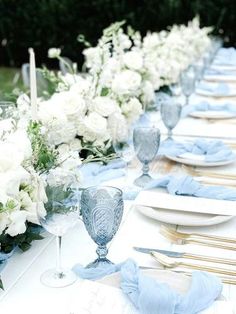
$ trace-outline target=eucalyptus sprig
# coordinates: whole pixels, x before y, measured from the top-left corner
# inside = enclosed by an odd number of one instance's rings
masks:
[[[41,128],[42,126],[40,122],[32,121],[29,124],[27,132],[31,141],[31,144],[33,152],[32,155],[33,155],[32,160],[33,166],[36,171],[40,172],[44,172],[52,168],[55,164],[57,160],[57,155],[56,151],[48,146],[45,136],[42,133]]]

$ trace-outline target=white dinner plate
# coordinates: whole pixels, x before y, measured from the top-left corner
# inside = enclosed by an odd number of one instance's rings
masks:
[[[235,160],[235,158],[233,158],[229,160],[220,161],[208,162],[201,160],[186,158],[173,156],[167,155],[165,155],[166,158],[173,161],[183,164],[194,166],[205,167],[211,167],[227,165],[234,162]]]
[[[229,112],[225,111],[216,111],[211,110],[207,111],[194,111],[188,115],[196,118],[211,119],[229,119],[234,118],[236,117],[236,113]]]
[[[233,218],[233,216],[220,215],[210,214],[206,214],[189,212],[172,210],[167,209],[147,207],[147,206],[136,205],[135,207],[139,212],[148,217],[164,223],[186,226],[207,226],[219,224],[227,221]]]

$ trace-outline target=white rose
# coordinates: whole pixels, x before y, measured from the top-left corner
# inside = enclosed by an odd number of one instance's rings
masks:
[[[77,115],[81,117],[83,117],[86,111],[86,104],[83,98],[74,92],[68,91],[63,91],[65,92],[56,93],[52,96],[51,101],[58,105],[66,115],[72,117],[73,119],[77,118]]]
[[[91,112],[86,116],[80,124],[78,128],[78,134],[82,136],[83,136],[84,140],[90,142],[92,142],[98,139],[104,142],[105,140],[109,139],[109,135],[107,131],[107,120],[96,112]]]
[[[1,141],[0,142],[0,172],[5,172],[14,169],[18,168],[22,163],[24,159],[24,155],[22,151],[19,151],[18,147],[16,147],[13,143],[9,143]]]
[[[97,112],[99,114],[104,117],[107,117],[119,109],[118,105],[115,100],[114,100],[107,96],[97,96],[99,97],[95,97],[92,101],[90,110],[93,111]]]
[[[115,142],[124,142],[128,137],[128,128],[127,123],[125,118],[121,113],[117,112],[108,117],[108,129],[111,135],[112,141]]]
[[[25,222],[26,222],[27,212],[23,210],[16,210],[18,211],[13,211],[9,216],[10,223],[7,229],[6,228],[6,233],[13,237],[19,234],[21,234],[25,232],[26,231],[26,227]]]
[[[150,103],[154,102],[155,98],[155,93],[154,88],[151,82],[147,81],[145,81],[142,88],[142,102],[146,105]]]
[[[9,135],[8,139],[7,137],[8,142],[14,144],[19,151],[24,154],[24,159],[27,159],[31,157],[32,153],[31,143],[28,136],[26,131],[24,130],[17,130],[17,131]]]
[[[136,94],[138,91],[140,87],[142,79],[140,74],[136,72],[129,70],[123,70],[123,71],[117,74],[114,79],[112,83],[112,88],[113,92],[119,95],[132,94]]]
[[[133,70],[138,70],[142,69],[143,65],[143,58],[141,53],[139,52],[133,51],[129,51],[124,54],[123,59],[124,64],[129,68]]]
[[[140,102],[137,98],[132,98],[128,101],[123,103],[121,107],[121,109],[123,113],[127,118],[127,119],[130,124],[139,118],[139,117],[143,112],[142,108],[142,104]]]
[[[59,48],[50,48],[48,51],[48,57],[51,58],[57,58],[59,57],[61,53],[61,49]]]

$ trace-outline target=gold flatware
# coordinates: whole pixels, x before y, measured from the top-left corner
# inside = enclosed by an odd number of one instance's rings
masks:
[[[226,269],[218,267],[213,266],[201,265],[189,263],[188,262],[178,261],[174,258],[168,257],[160,253],[155,252],[151,252],[151,256],[157,261],[164,266],[168,268],[175,268],[179,266],[181,266],[192,269],[198,270],[211,272],[225,275],[234,276],[236,280],[236,270]]]
[[[185,244],[189,243],[218,248],[236,251],[236,244],[235,239],[231,238],[222,237],[209,235],[197,234],[188,234],[180,232],[178,232],[170,228],[161,225],[160,232],[162,235],[170,240],[174,243],[182,245]]]
[[[236,174],[220,173],[213,172],[206,170],[202,170],[190,168],[189,166],[183,165],[182,164],[182,169],[184,170],[193,176],[205,176],[209,177],[222,179],[235,180],[236,178]]]
[[[223,283],[227,284],[236,285],[236,278],[233,276],[229,276],[217,274],[215,275],[221,279]],[[171,269],[169,270],[167,270],[174,273],[181,274],[191,277],[192,275],[192,274],[191,270],[187,271]],[[163,271],[163,268],[159,267],[153,267],[143,266],[139,266],[140,269],[145,270],[152,270]]]

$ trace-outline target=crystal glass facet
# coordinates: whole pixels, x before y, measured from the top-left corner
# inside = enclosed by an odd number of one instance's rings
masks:
[[[152,178],[149,174],[149,164],[155,157],[158,151],[160,142],[160,133],[159,129],[152,127],[136,127],[134,130],[133,134],[133,138],[134,146],[137,157],[139,160],[143,165],[142,171],[143,171],[142,175],[134,181],[134,184],[138,186],[143,187],[152,180]]]
[[[84,190],[83,191],[81,197],[81,210],[84,223],[87,230],[90,236],[93,240],[98,246],[96,251],[98,258],[93,262],[88,265],[87,268],[96,267],[101,267],[105,264],[111,264],[112,262],[106,258],[107,254],[108,254],[107,243],[110,242],[116,233],[120,225],[123,213],[123,194],[121,190],[114,187],[108,187],[105,186],[101,187],[90,187]]]
[[[174,102],[176,101],[170,100],[169,101],[163,102],[161,106],[161,117],[164,124],[168,130],[168,140],[172,140],[172,131],[180,120],[182,108],[181,104]]]

